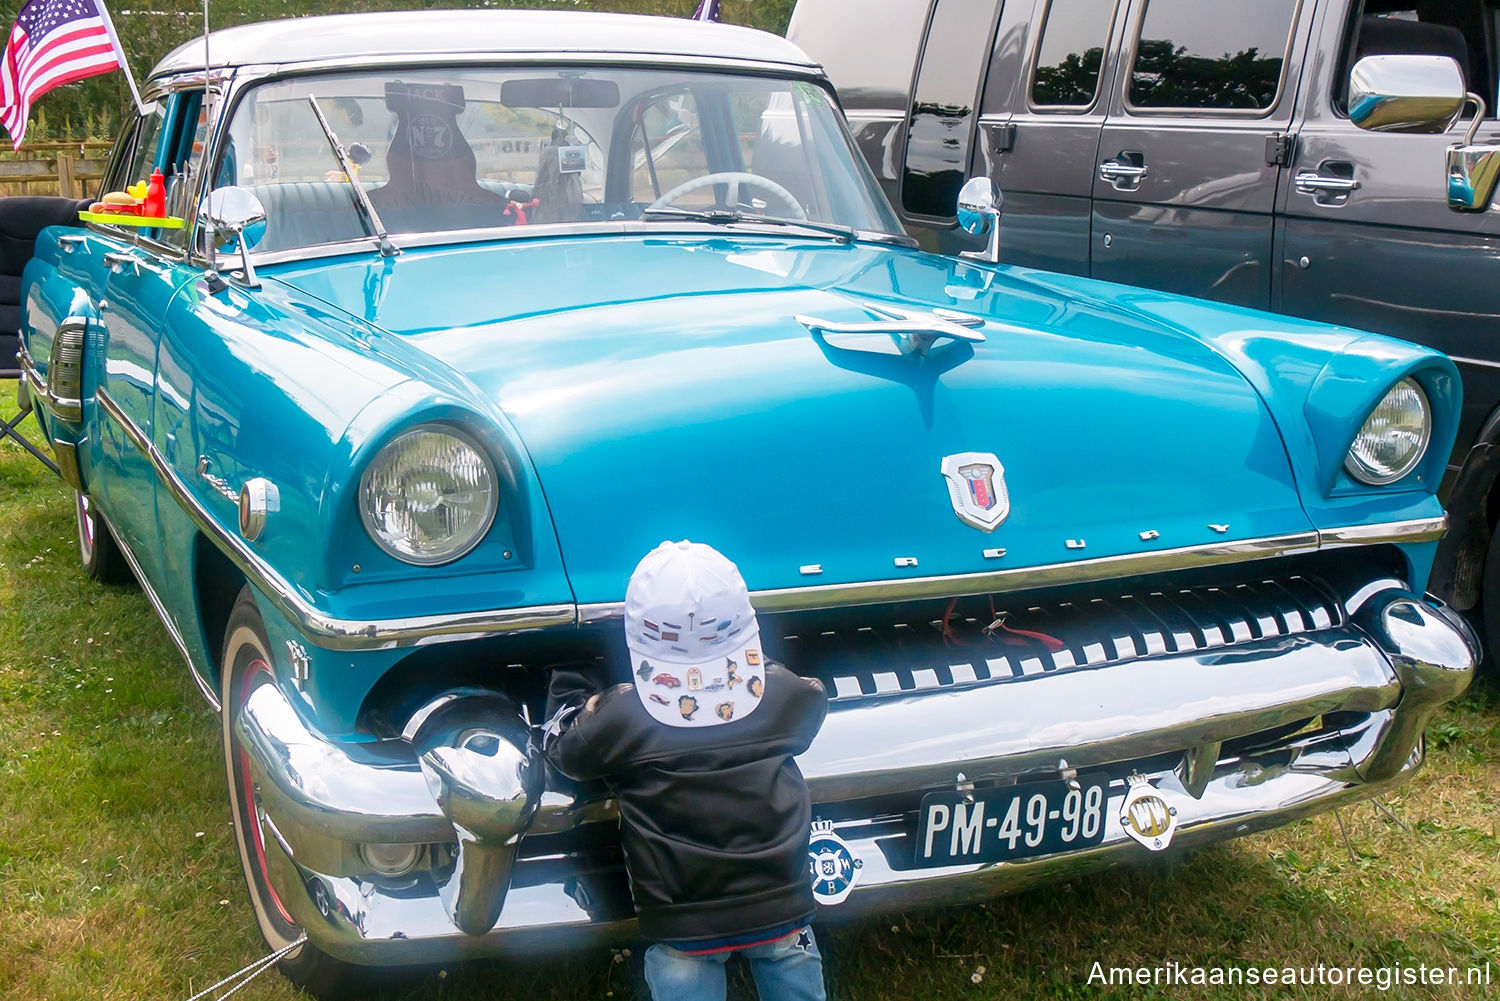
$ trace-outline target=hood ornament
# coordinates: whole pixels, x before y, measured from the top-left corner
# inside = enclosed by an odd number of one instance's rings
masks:
[[[801,314],[795,318],[817,338],[829,335],[881,334],[890,337],[903,356],[927,357],[933,345],[940,340],[982,342],[985,336],[973,328],[983,327],[985,321],[981,317],[949,309],[937,308],[930,311],[913,310],[882,303],[863,301],[858,306],[879,319],[861,322],[831,321]]]
[[[961,521],[982,531],[993,532],[1008,516],[1010,508],[1003,467],[997,457],[991,453],[966,452],[947,456],[942,459],[941,472],[946,480],[954,510]]]

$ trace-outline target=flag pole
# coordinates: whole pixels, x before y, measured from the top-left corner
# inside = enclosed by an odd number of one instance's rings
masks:
[[[124,49],[120,41],[111,17],[104,2],[100,0],[98,7],[108,34],[120,58],[122,70],[126,78],[137,109],[143,117],[146,113],[146,106],[142,99],[136,83]]]

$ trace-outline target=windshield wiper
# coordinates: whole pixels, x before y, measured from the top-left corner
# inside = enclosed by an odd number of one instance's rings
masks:
[[[365,217],[369,227],[378,241],[380,254],[387,257],[394,256],[400,252],[391,242],[386,230],[375,208],[364,189],[357,179],[357,172],[345,148],[331,128],[314,95],[309,94],[308,98],[318,122],[347,180],[353,189],[358,207]]]
[[[724,225],[761,223],[776,226],[796,227],[840,237],[841,242],[852,243],[858,238],[858,231],[852,227],[836,224],[741,212],[723,209],[695,210],[668,207],[656,208],[642,209],[642,217],[653,217],[670,218]]]

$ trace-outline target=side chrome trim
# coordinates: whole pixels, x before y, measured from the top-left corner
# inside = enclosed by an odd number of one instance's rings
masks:
[[[31,392],[45,400],[48,396],[48,388],[45,380],[39,373],[23,340],[18,342],[17,358],[22,372],[22,379],[30,383]]]
[[[102,512],[98,512],[99,523],[111,535],[172,641],[187,663],[192,677],[203,696],[215,712],[221,711],[221,703],[213,688],[203,676],[190,655],[179,629],[169,616],[162,602],[144,573],[134,553],[108,523]]]
[[[1359,525],[1320,530],[1319,548],[1331,548],[1350,545],[1363,545],[1396,542],[1414,543],[1438,540],[1447,532],[1448,520],[1446,513],[1437,517],[1367,525]]]
[[[576,621],[576,608],[572,603],[368,621],[333,618],[318,610],[297,589],[238,538],[219,524],[146,437],[102,387],[95,393],[99,405],[150,462],[163,486],[196,524],[313,644],[330,649],[382,649],[417,646],[430,642],[571,625]]]

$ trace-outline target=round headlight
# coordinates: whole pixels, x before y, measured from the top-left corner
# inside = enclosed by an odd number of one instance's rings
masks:
[[[479,446],[452,428],[424,424],[397,436],[379,452],[362,476],[359,501],[361,517],[371,538],[390,555],[411,564],[432,565],[453,561],[470,551],[486,533],[496,513],[498,492],[494,467]]]
[[[1428,400],[1418,384],[1412,378],[1402,378],[1383,398],[1368,417],[1355,439],[1345,462],[1345,468],[1355,479],[1370,485],[1390,484],[1407,475],[1420,461],[1425,453],[1431,434],[1431,412]]]

